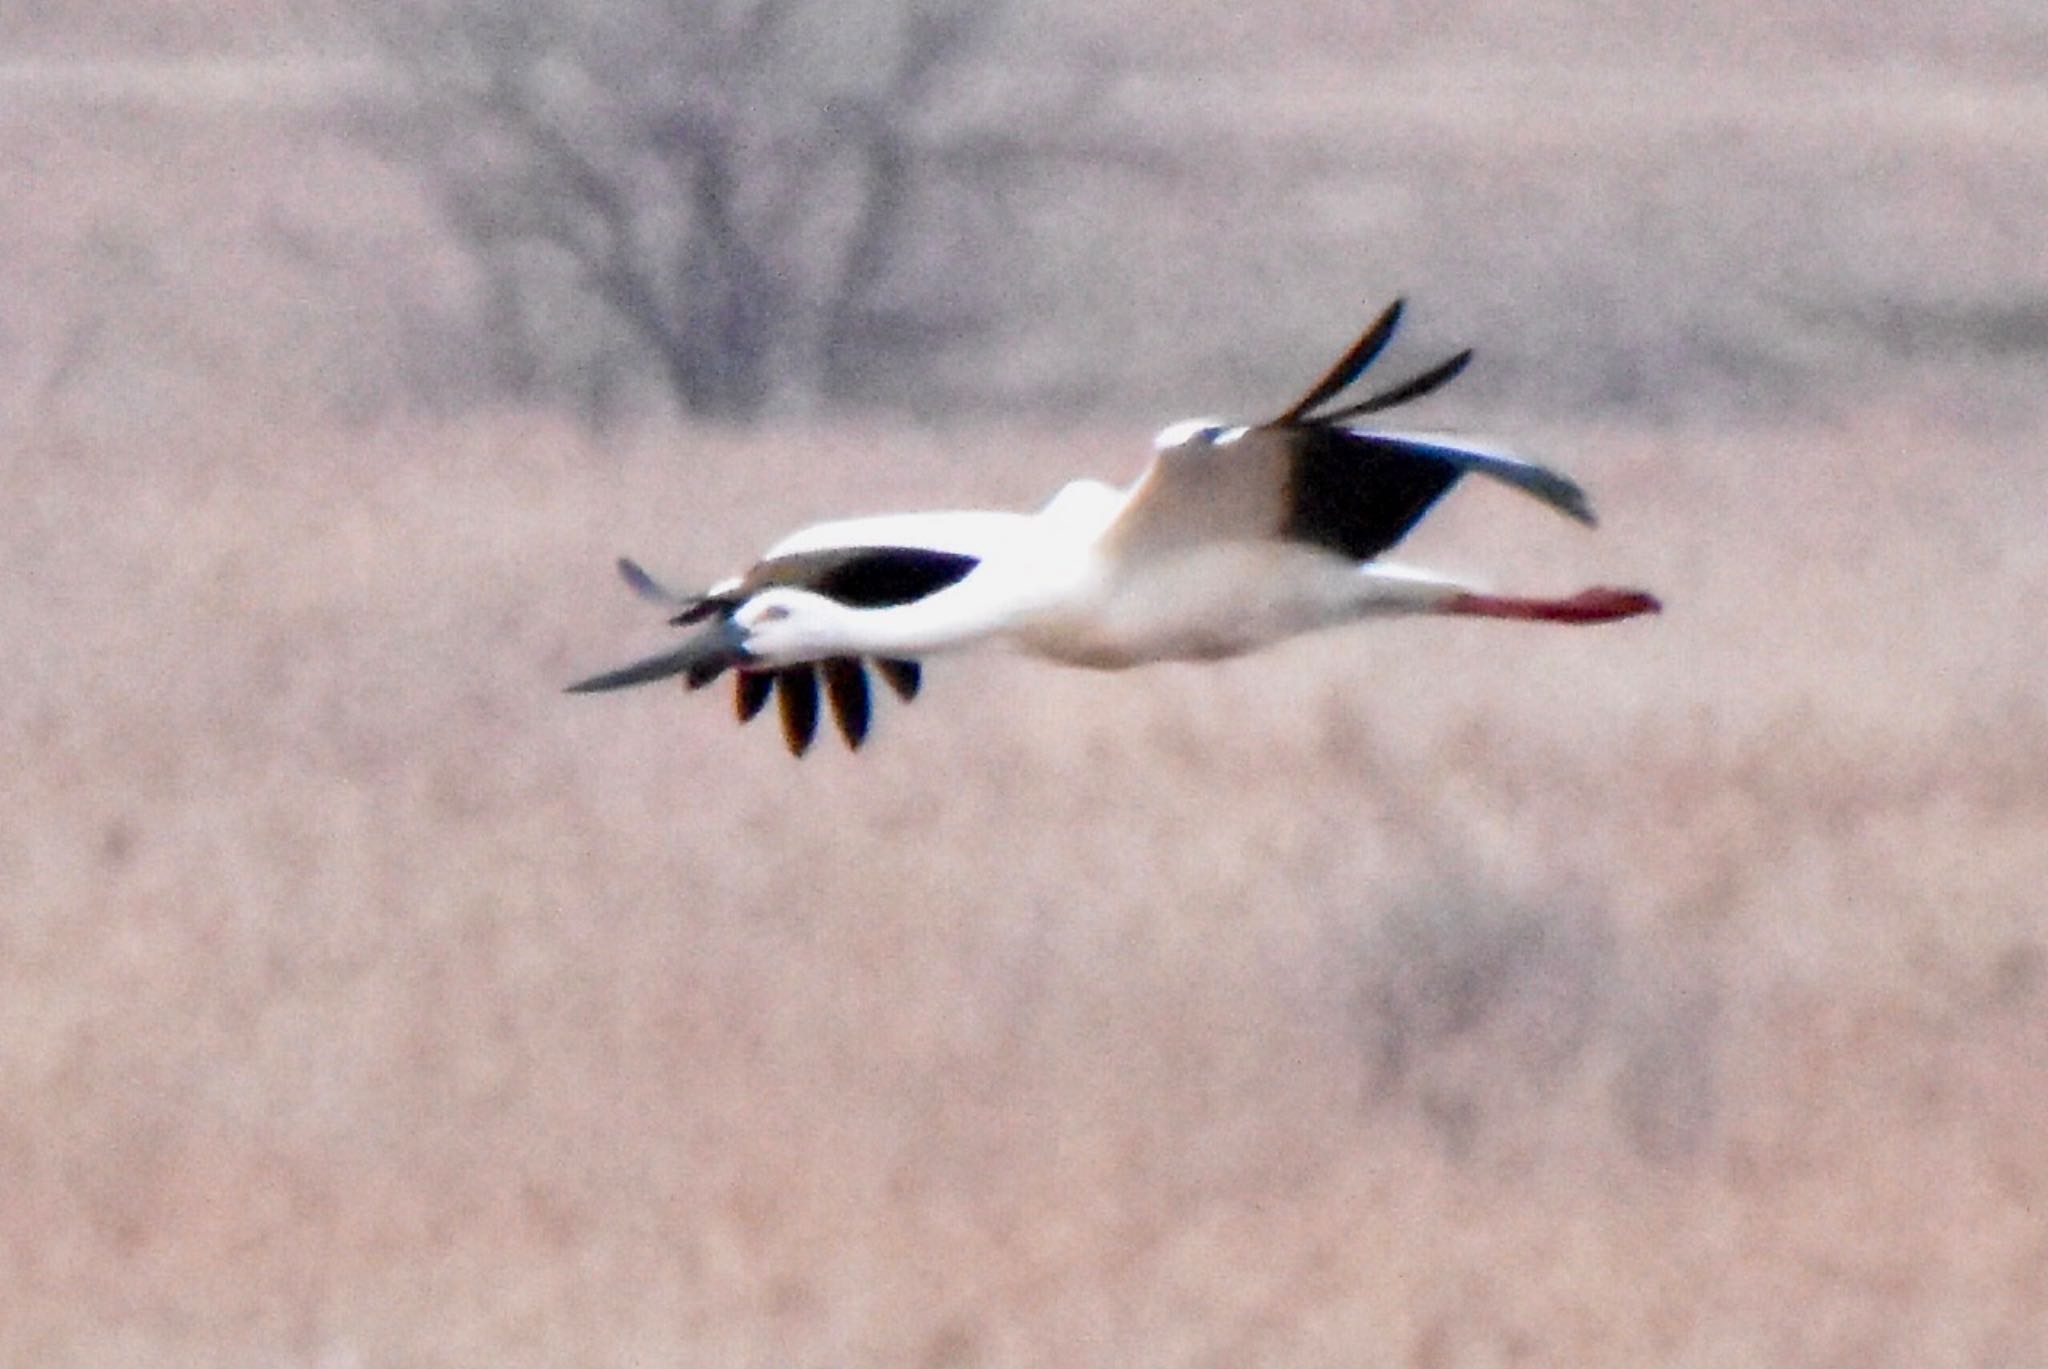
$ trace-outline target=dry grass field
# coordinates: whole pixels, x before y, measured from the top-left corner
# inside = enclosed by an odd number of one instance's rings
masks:
[[[1501,65],[1394,6],[1418,63],[1359,93],[1321,68],[1238,130],[1245,162],[1305,181],[1300,229],[1262,255],[1236,227],[1204,238],[1200,185],[1185,185],[1122,296],[1077,276],[1062,314],[1084,360],[1132,354],[1125,409],[1095,397],[1078,431],[1041,411],[715,431],[652,420],[598,437],[541,411],[372,407],[418,355],[381,351],[446,258],[388,176],[319,137],[317,116],[0,93],[0,142],[35,174],[28,209],[2,209],[0,632],[11,662],[0,715],[0,1362],[25,1365],[763,1365],[2035,1366],[2048,1351],[2048,443],[2043,91],[2009,56],[2039,26],[1987,3],[1866,88],[1875,57],[1818,4],[1771,63],[1729,36],[1672,107],[1630,62],[1584,55],[1564,85],[1516,86],[1561,39],[1499,27]],[[867,751],[792,759],[716,699],[663,690],[569,700],[558,686],[659,639],[608,567],[621,550],[680,580],[716,574],[800,520],[861,509],[1034,502],[1071,473],[1127,474],[1154,423],[1193,408],[1263,405],[1323,362],[1382,283],[1415,290],[1424,334],[1485,343],[1480,366],[1424,417],[1484,420],[1586,479],[1606,520],[1595,536],[1488,489],[1461,490],[1407,554],[1532,589],[1640,582],[1667,596],[1662,619],[1583,632],[1421,623],[1338,634],[1223,666],[1093,676],[991,655],[933,664],[916,705],[884,707]],[[1362,110],[1403,135],[1347,199],[1333,167]],[[1229,91],[1245,84],[1187,19],[1161,28]],[[1183,250],[1248,265],[1206,306]],[[1450,73],[1467,106],[1392,100]],[[1499,143],[1566,90],[1573,117]],[[1743,317],[1765,333],[1753,354],[1725,350]],[[1016,364],[1056,370],[1050,330]],[[1803,56],[1807,96],[1772,87]]]
[[[2047,1329],[2048,1013],[2039,929],[2048,870],[2048,720],[2028,618],[2048,590],[2048,558],[2029,535],[2047,484],[2024,443],[1980,447],[1895,414],[1857,430],[1780,434],[1781,461],[1707,435],[1558,435],[1607,498],[1597,545],[1477,490],[1431,534],[1439,558],[1557,584],[1624,569],[1671,594],[1660,622],[1572,635],[1421,624],[1309,643],[1223,668],[1093,678],[995,658],[940,665],[918,705],[886,715],[868,753],[791,760],[708,698],[561,699],[553,687],[647,634],[605,567],[619,546],[711,567],[815,504],[1021,494],[1070,462],[1113,471],[1129,443],[910,431],[650,440],[607,450],[543,420],[306,437],[283,463],[262,443],[159,454],[31,444],[8,462],[5,633],[22,648],[4,708],[9,905],[4,962],[5,1348],[17,1363],[2028,1363]],[[833,477],[744,500],[794,450]],[[1872,479],[1872,453],[1912,479],[1911,503]],[[677,515],[740,508],[682,540]],[[1853,498],[1861,516],[1816,521],[1814,507]]]

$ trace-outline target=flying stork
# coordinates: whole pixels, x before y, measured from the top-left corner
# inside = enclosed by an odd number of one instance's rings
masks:
[[[671,591],[628,558],[617,567],[633,591],[672,610],[671,624],[698,628],[672,650],[567,687],[577,693],[616,689],[680,675],[693,690],[733,671],[740,721],[752,720],[775,696],[788,749],[800,757],[816,737],[822,689],[848,747],[858,748],[870,728],[869,663],[903,701],[918,694],[924,657],[996,640],[1059,663],[1100,668],[1237,656],[1291,636],[1378,616],[1433,614],[1586,624],[1658,612],[1659,600],[1644,591],[1597,586],[1565,598],[1507,596],[1381,560],[1466,473],[1498,480],[1591,527],[1596,521],[1584,491],[1565,475],[1490,447],[1444,436],[1363,429],[1355,421],[1427,395],[1455,378],[1472,358],[1470,349],[1359,401],[1334,403],[1382,353],[1402,318],[1397,299],[1313,387],[1277,416],[1251,425],[1196,418],[1160,431],[1149,464],[1127,490],[1089,479],[1066,484],[1039,512],[965,511],[895,514],[821,523],[784,537],[747,571],[694,594]]]

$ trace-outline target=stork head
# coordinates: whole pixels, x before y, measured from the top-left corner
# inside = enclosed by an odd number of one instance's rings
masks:
[[[771,666],[797,663],[842,654],[860,654],[853,639],[858,627],[853,610],[826,596],[803,589],[776,586],[754,595],[733,612],[730,623],[743,634],[744,651],[749,661]]]

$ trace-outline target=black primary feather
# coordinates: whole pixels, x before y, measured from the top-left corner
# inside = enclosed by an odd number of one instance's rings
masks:
[[[743,724],[752,720],[764,708],[773,692],[775,676],[772,672],[741,670],[735,672],[735,700],[738,719]]]
[[[903,702],[910,702],[916,698],[921,688],[921,667],[919,662],[913,660],[886,658],[878,658],[875,663],[882,676]]]
[[[691,625],[705,620],[717,614],[730,615],[744,601],[739,597],[707,594],[699,597],[686,609],[667,620],[670,626]]]
[[[700,602],[702,596],[678,592],[662,584],[631,558],[622,556],[616,560],[616,568],[621,578],[635,594],[644,599],[673,607],[691,607]]]
[[[785,740],[792,755],[800,757],[805,754],[815,737],[818,720],[819,698],[815,671],[809,664],[782,669],[776,676],[781,718]]]
[[[1317,422],[1336,423],[1389,409],[1418,399],[1447,384],[1464,370],[1475,354],[1467,348],[1426,371],[1359,402],[1320,416]]]
[[[671,625],[690,625],[704,620],[719,611],[736,607],[737,601],[725,596],[681,592],[661,583],[631,558],[622,556],[617,559],[616,566],[620,577],[636,595],[651,602],[682,610],[668,620]]]
[[[838,727],[849,748],[857,751],[868,733],[871,716],[870,691],[866,671],[858,658],[836,657],[825,660],[822,664],[827,694]]]
[[[1291,424],[1308,418],[1313,410],[1346,389],[1381,353],[1396,332],[1406,302],[1398,297],[1313,387],[1272,422],[1279,424]]]

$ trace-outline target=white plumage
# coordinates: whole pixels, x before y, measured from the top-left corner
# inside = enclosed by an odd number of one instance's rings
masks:
[[[1382,615],[1436,613],[1580,623],[1607,621],[1657,611],[1657,599],[1641,591],[1597,588],[1563,599],[1500,596],[1380,560],[1465,473],[1503,481],[1586,525],[1595,521],[1582,489],[1561,474],[1488,446],[1440,436],[1372,431],[1349,422],[1422,396],[1452,379],[1470,359],[1469,350],[1360,402],[1325,410],[1370,365],[1393,335],[1403,308],[1397,300],[1312,389],[1280,416],[1252,426],[1188,419],[1159,433],[1151,462],[1126,491],[1089,479],[1068,484],[1036,514],[970,511],[886,515],[816,524],[781,539],[747,572],[689,596],[665,589],[629,560],[619,569],[636,591],[675,609],[674,624],[702,626],[674,650],[569,687],[576,692],[607,690],[681,674],[693,688],[734,670],[743,721],[779,694],[786,741],[800,755],[816,736],[820,676],[846,742],[857,747],[869,730],[868,660],[905,700],[918,692],[923,658],[993,640],[1063,663],[1103,668],[1238,655],[1291,636]]]

